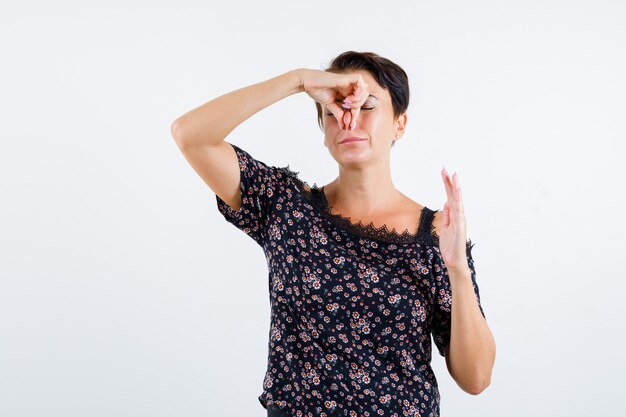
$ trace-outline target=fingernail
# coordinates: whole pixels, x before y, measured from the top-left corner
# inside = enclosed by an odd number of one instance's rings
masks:
[[[354,130],[356,124],[354,120],[351,124],[351,129]]]

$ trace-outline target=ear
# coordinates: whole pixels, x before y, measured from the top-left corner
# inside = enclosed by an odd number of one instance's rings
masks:
[[[396,140],[401,138],[404,134],[406,126],[407,120],[407,113],[405,112],[399,116],[395,123],[396,124],[396,128],[395,129],[396,133],[395,135],[397,139]]]

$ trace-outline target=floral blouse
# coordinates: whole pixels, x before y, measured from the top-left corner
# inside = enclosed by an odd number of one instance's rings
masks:
[[[440,399],[437,380],[431,367],[431,334],[440,355],[445,356],[444,347],[450,340],[451,312],[451,288],[447,271],[438,247],[438,239],[432,221],[436,211],[423,207],[417,233],[389,231],[385,226],[377,228],[372,224],[352,223],[349,218],[334,213],[325,196],[324,187],[310,186],[288,167],[269,166],[232,143],[237,155],[240,169],[242,207],[236,211],[216,195],[218,209],[224,218],[257,242],[264,250],[268,267],[268,282],[271,305],[267,368],[259,401],[265,409],[271,405],[289,416],[306,417],[346,416],[439,417]],[[483,316],[471,249],[473,245],[470,239],[467,243],[467,254],[474,290]]]

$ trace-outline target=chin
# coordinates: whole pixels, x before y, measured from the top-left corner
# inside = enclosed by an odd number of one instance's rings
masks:
[[[336,150],[333,156],[336,161],[342,165],[354,165],[356,166],[361,165],[364,163],[369,163],[371,158],[371,154],[369,148],[366,149]]]

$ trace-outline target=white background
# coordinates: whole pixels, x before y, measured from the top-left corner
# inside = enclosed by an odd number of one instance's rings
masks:
[[[622,1],[456,1],[266,2],[113,2],[2,2],[0,6],[0,199],[0,417],[266,416],[258,400],[266,367],[269,318],[267,266],[261,247],[220,217],[213,193],[187,163],[170,136],[170,124],[182,114],[224,93],[302,67],[320,69],[344,50],[373,51],[401,65],[409,74],[412,92],[406,134],[392,150],[392,170],[395,186],[421,204],[441,210],[445,197],[440,168],[459,173],[483,306],[498,346],[492,384],[478,397],[464,393],[447,374],[444,359],[434,351],[433,365],[440,384],[442,416],[623,416],[625,284],[624,166],[626,130],[626,4]],[[337,165],[324,146],[312,99],[297,93],[249,118],[227,138],[267,164],[292,167],[308,183],[326,184],[337,175]]]

